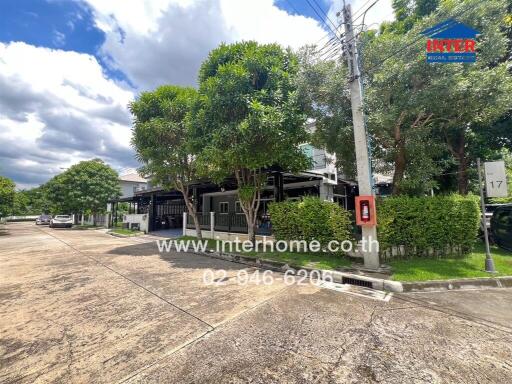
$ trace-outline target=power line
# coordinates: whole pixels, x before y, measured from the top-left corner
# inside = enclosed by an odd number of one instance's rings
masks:
[[[339,24],[337,27],[335,24],[329,17],[328,15],[318,3],[316,0],[312,0],[314,3],[326,18],[331,24],[334,28],[336,31],[339,27]]]
[[[363,22],[361,25],[361,30],[359,33],[355,34],[353,38],[347,41],[342,41],[341,38],[346,34],[342,33],[339,37],[337,34],[339,28],[341,27],[342,23],[339,23],[337,27],[334,24],[322,8],[318,4],[316,0],[312,0],[318,8],[335,28],[335,32],[328,26],[326,22],[316,10],[310,2],[306,0],[309,5],[317,15],[324,23],[328,27],[330,31],[334,33],[334,37],[331,37],[320,49],[316,51],[317,54],[321,53],[319,59],[324,60],[328,60],[334,56],[339,53],[339,47],[333,44],[334,39],[338,39],[342,45],[344,44],[348,44],[355,40],[360,34],[363,30],[364,26],[364,19],[368,11],[380,0],[376,0],[370,5],[365,9],[364,7],[372,0],[367,0],[355,13],[362,12],[357,18],[363,17]],[[354,21],[357,19],[353,19],[352,26],[355,26]],[[329,33],[326,36],[322,37],[319,41],[323,40]],[[327,51],[324,50],[328,47]]]
[[[354,25],[354,22],[360,18],[362,15],[363,19],[363,23],[362,23],[364,26],[364,19],[366,15],[366,14],[372,7],[376,5],[379,0],[375,0],[370,6],[369,5],[363,13],[358,16],[354,18],[353,18],[352,22]]]
[[[399,53],[403,52],[406,49],[414,45],[424,38],[424,36],[420,36],[412,42],[408,44],[396,51],[387,56],[382,60],[377,63],[376,65],[372,66],[365,71],[365,73],[362,72],[361,75],[362,75],[369,72],[374,69],[380,66],[386,61]],[[471,8],[468,8],[450,17],[453,18],[460,17],[464,14],[468,12]]]
[[[309,0],[306,0],[306,1],[309,6],[315,13],[328,29],[333,35],[337,37],[340,41],[341,43],[341,39],[338,37],[336,32],[332,30],[325,20],[323,18]],[[333,23],[333,25],[336,31],[338,28]],[[287,0],[288,3],[290,3],[290,0]]]
[[[353,17],[355,17],[355,15],[363,9],[371,0],[367,0],[359,9],[354,12],[353,13]]]

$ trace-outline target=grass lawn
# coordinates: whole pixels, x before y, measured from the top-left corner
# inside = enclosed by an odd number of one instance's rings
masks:
[[[260,252],[252,251],[250,252],[242,252],[239,254],[249,257],[265,259],[285,263],[296,266],[323,269],[334,269],[351,265],[351,261],[347,258],[327,253],[284,252]],[[208,242],[207,248],[214,250],[217,250],[217,244],[221,240],[207,239],[202,239]],[[183,236],[178,239],[185,240],[195,240],[198,238],[191,236]],[[226,252],[229,252],[229,247],[226,245]],[[221,244],[218,249],[222,249]]]
[[[319,269],[336,269],[340,267],[346,267],[351,265],[351,261],[347,258],[342,256],[326,253],[282,252],[256,252],[243,253],[247,256],[264,259],[286,263],[293,266],[314,268]]]
[[[110,231],[110,232],[119,234],[124,235],[133,236],[142,235],[143,233],[143,232],[135,230],[123,228],[115,228]]]
[[[392,279],[399,281],[412,281],[441,280],[463,278],[488,277],[501,276],[512,276],[512,253],[494,246],[490,248],[492,254],[497,274],[489,274],[484,271],[485,265],[485,247],[482,242],[478,242],[472,254],[465,258],[445,259],[436,259],[414,258],[407,260],[396,260],[387,263],[392,267],[393,272]]]

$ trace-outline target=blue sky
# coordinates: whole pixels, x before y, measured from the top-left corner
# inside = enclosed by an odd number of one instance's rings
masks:
[[[0,12],[3,21],[0,30],[0,41],[4,42],[17,41],[23,41],[33,45],[80,52],[96,55],[105,39],[105,34],[95,26],[92,10],[87,4],[78,1],[64,0],[56,0],[52,1],[42,0],[1,0],[0,5]],[[318,20],[321,24],[322,21],[305,0],[278,0],[275,5],[291,14],[300,14]],[[318,1],[317,3],[325,13],[329,10],[330,2]],[[317,5],[310,0],[310,4]],[[324,15],[317,9],[321,16]]]
[[[305,0],[128,0],[118,1],[96,0],[2,0],[0,4],[0,90],[0,174],[12,178],[21,189],[42,184],[65,167],[82,160],[99,156],[119,171],[138,166],[130,146],[131,120],[127,105],[140,91],[152,89],[162,84],[195,85],[198,68],[210,50],[222,42],[253,40],[263,43],[274,42],[297,49],[306,44],[312,44],[327,35],[327,28]],[[368,22],[377,22],[390,18],[391,0],[381,0],[367,17]],[[318,3],[333,21],[340,4],[338,0],[309,0],[312,5]],[[367,0],[353,0],[355,11],[365,4]]]

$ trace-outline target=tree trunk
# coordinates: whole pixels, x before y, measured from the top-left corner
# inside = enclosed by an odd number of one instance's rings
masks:
[[[252,171],[247,169],[235,170],[235,174],[239,191],[238,195],[241,207],[245,215],[248,228],[248,238],[252,243],[254,248],[256,237],[256,229],[257,215],[259,210],[261,199],[261,187],[262,183],[260,171]],[[253,188],[251,194],[242,196],[241,195],[240,190],[245,187]]]
[[[393,186],[392,195],[399,195],[401,191],[400,185],[404,177],[406,164],[406,155],[405,148],[403,142],[399,142],[397,148],[397,152],[395,155],[394,163],[395,167],[393,178]]]
[[[202,239],[202,232],[198,218],[197,213],[194,208],[194,213],[192,213],[192,217],[193,219],[196,232],[196,235],[198,239]]]
[[[392,194],[396,195],[400,194],[400,184],[404,177],[406,165],[406,152],[404,140],[401,136],[401,129],[400,127],[402,119],[399,119],[398,123],[395,125],[394,136],[395,151],[394,162],[393,187]]]
[[[457,184],[458,188],[458,192],[462,195],[467,195],[469,188],[469,181],[467,172],[469,163],[469,160],[466,155],[465,150],[466,145],[465,140],[465,135],[464,130],[461,130],[458,142],[458,146],[455,149],[454,154],[458,162]]]
[[[459,158],[458,170],[457,177],[458,192],[463,195],[467,195],[468,193],[469,187],[469,183],[467,171],[468,165],[468,160],[464,153],[462,153]]]
[[[256,233],[256,216],[257,216],[256,212],[251,212],[248,217],[246,216],[247,223],[248,227],[248,239],[255,247]]]
[[[177,183],[176,188],[182,193],[188,213],[191,215],[194,222],[194,224],[196,232],[196,237],[201,240],[202,238],[202,232],[198,218],[196,208],[190,198],[189,193],[188,186],[184,186],[183,184],[179,183]]]
[[[196,209],[195,208],[193,203],[191,202],[189,197],[187,195],[187,198],[185,198],[185,201],[187,208],[188,213],[191,215],[194,222],[194,224],[196,232],[196,236],[198,239],[202,239],[202,230],[201,230],[199,221]]]

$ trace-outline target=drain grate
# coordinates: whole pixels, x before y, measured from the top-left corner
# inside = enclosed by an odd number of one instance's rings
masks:
[[[372,282],[370,281],[356,279],[343,276],[342,279],[342,284],[347,284],[359,286],[369,288],[373,288]]]

